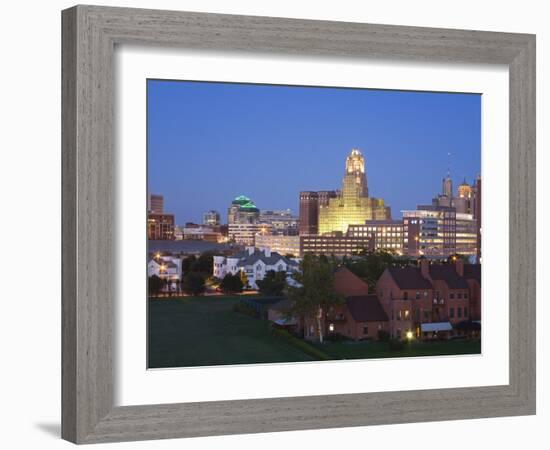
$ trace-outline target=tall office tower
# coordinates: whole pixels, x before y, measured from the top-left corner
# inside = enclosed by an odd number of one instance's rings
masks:
[[[147,208],[149,213],[154,214],[163,214],[164,212],[164,200],[163,195],[155,194],[149,194],[148,199],[148,204]]]
[[[319,208],[329,205],[329,200],[338,196],[338,192],[333,190],[326,190],[322,191],[304,191],[300,192],[299,221],[299,235],[313,235],[318,233],[318,228]]]
[[[299,235],[310,235],[317,234],[318,222],[318,193],[311,191],[300,191],[299,216]]]
[[[346,160],[345,174],[343,180],[341,193],[334,198],[328,199],[328,204],[319,207],[318,233],[323,234],[336,232],[347,233],[349,225],[364,224],[366,220],[385,220],[391,218],[390,208],[384,205],[384,200],[368,196],[368,190],[364,158],[360,151],[353,148]]]
[[[214,210],[209,210],[203,214],[203,224],[206,225],[212,226],[216,226],[220,225],[220,214],[218,211]]]

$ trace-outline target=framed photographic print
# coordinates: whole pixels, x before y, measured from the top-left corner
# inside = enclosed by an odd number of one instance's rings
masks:
[[[531,414],[535,412],[535,41],[533,35],[86,6],[63,10],[63,438],[79,443],[200,436]]]

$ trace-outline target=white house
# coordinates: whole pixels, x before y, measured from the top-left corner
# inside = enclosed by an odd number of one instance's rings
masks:
[[[263,279],[268,271],[285,272],[288,279],[292,273],[298,270],[299,266],[298,262],[265,248],[257,249],[253,247],[247,247],[244,251],[232,256],[214,256],[213,269],[213,276],[221,280],[229,273],[234,275],[239,272],[244,272],[248,280],[249,287],[253,289],[258,289],[256,282]]]
[[[170,282],[171,287],[175,288],[175,281],[181,279],[182,273],[182,259],[170,256],[156,256],[148,262],[148,277],[155,275]]]

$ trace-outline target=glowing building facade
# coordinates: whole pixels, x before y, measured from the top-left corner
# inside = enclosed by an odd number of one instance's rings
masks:
[[[391,218],[391,212],[389,207],[385,206],[384,201],[380,199],[369,197],[367,179],[365,171],[365,159],[359,150],[353,149],[346,161],[346,169],[342,185],[342,191],[334,198],[328,199],[327,205],[319,205],[318,220],[318,233],[322,234],[338,232],[345,234],[349,226],[355,224],[363,224],[368,220],[386,220]]]

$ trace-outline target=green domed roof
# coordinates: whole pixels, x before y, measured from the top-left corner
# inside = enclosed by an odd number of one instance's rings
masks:
[[[256,212],[259,211],[255,204],[251,201],[248,201],[250,202],[240,205],[240,209],[248,211],[252,211]]]
[[[243,195],[241,195],[237,197],[232,201],[232,204],[243,205],[247,205],[245,204],[251,203],[251,199]]]

